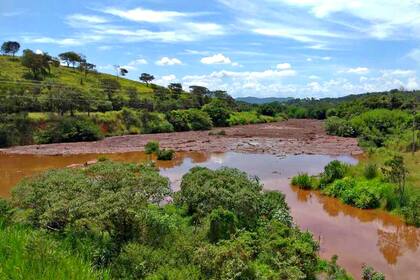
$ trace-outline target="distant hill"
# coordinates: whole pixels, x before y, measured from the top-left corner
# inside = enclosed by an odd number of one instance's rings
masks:
[[[244,102],[248,103],[253,104],[263,104],[275,102],[285,102],[295,99],[291,97],[282,98],[272,97],[265,98],[251,97],[240,97],[235,99],[238,101]]]

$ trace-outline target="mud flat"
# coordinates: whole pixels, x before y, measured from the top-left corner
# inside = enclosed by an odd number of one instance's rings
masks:
[[[282,122],[239,126],[224,128],[218,128],[211,131],[201,131],[119,136],[111,137],[95,142],[62,143],[56,144],[20,146],[6,149],[0,149],[0,152],[7,154],[59,155],[118,153],[143,151],[146,143],[152,140],[159,141],[162,147],[187,152],[197,151],[206,152],[238,152],[263,153],[277,155],[303,154],[348,155],[357,155],[363,153],[357,144],[357,139],[330,136],[325,133],[322,120],[290,119]],[[223,130],[223,135],[220,135]]]

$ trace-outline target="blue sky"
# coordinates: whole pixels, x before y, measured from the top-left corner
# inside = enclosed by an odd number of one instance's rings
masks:
[[[186,87],[193,85],[202,85],[214,90],[219,89],[226,90],[233,96],[319,97],[336,96],[397,88],[419,89],[420,80],[417,74],[420,64],[420,0],[209,0],[205,1],[181,0],[126,0],[122,1],[42,0],[0,0],[0,40],[18,40],[24,48],[47,52],[53,55],[70,50],[82,53],[103,72],[114,73],[113,65],[121,65],[129,70],[128,78],[135,79],[143,72],[155,74],[157,84],[166,85],[171,82],[180,82]]]

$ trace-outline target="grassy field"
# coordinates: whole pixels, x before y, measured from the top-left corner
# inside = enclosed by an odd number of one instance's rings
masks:
[[[94,270],[90,264],[77,256],[73,255],[64,248],[60,247],[60,243],[50,238],[44,233],[19,226],[12,226],[6,227],[0,223],[0,279],[16,280],[20,279],[33,280],[73,279],[81,280],[110,279],[108,273]]]
[[[100,80],[105,78],[118,79],[115,76],[102,73],[89,73],[85,78],[85,74],[76,69],[71,68],[64,66],[57,67],[51,67],[51,75],[45,78],[41,83],[57,83],[87,90],[91,88],[100,88]],[[0,56],[0,80],[33,82],[33,80],[27,79],[26,76],[29,71],[26,67],[22,66],[19,58],[12,58],[8,56]],[[145,84],[135,81],[119,77],[118,80],[122,88],[134,87],[141,93],[147,94],[153,92],[151,87],[147,87]],[[83,79],[83,85],[79,82]]]

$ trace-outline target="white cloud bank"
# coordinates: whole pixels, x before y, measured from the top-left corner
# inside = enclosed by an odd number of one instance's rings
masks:
[[[157,61],[156,62],[155,64],[161,66],[166,66],[181,65],[182,63],[182,61],[176,58],[163,57]]]

